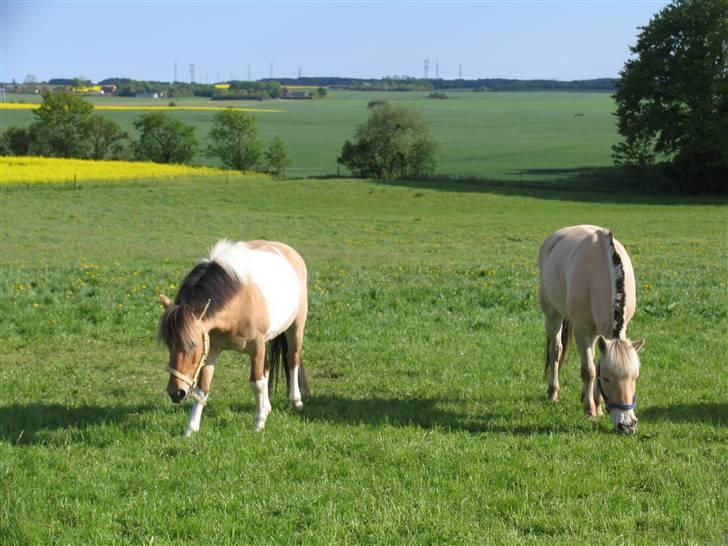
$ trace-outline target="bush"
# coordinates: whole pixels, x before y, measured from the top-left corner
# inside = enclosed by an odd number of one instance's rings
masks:
[[[255,170],[258,164],[262,146],[258,136],[258,131],[254,117],[248,113],[237,110],[225,109],[219,111],[215,116],[212,129],[209,134],[210,143],[208,147],[208,155],[219,157],[226,167],[238,170]]]
[[[198,147],[198,142],[195,136],[195,127],[182,122],[169,113],[160,111],[145,114],[133,122],[134,127],[141,133],[139,139],[135,144],[135,154],[138,159],[162,163],[187,163],[191,161]]]
[[[437,146],[430,134],[429,126],[420,113],[410,107],[400,106],[393,106],[386,102],[373,107],[369,118],[365,123],[356,128],[354,142],[345,141],[337,162],[349,168],[355,176],[385,179],[411,177],[420,177],[430,174],[434,171]]]
[[[282,177],[285,173],[285,168],[290,162],[286,152],[285,146],[283,142],[279,137],[275,137],[264,153],[268,172],[277,177]]]
[[[32,130],[29,128],[9,127],[0,137],[0,155],[21,156],[25,156],[30,155],[33,137]]]

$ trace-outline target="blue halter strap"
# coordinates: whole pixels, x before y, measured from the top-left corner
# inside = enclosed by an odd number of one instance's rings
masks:
[[[614,409],[618,409],[624,411],[633,410],[637,407],[637,403],[636,392],[631,404],[627,404],[612,402],[610,402],[602,386],[600,375],[600,366],[597,366],[597,383],[599,391],[607,406],[608,410]]]

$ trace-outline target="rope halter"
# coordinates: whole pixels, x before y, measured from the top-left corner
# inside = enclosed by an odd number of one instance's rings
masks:
[[[208,359],[210,347],[210,341],[209,334],[203,330],[202,337],[202,353],[199,361],[196,366],[192,377],[182,373],[170,366],[167,366],[167,371],[172,375],[190,387],[189,395],[204,406],[207,400],[197,393],[197,388],[199,376]],[[212,301],[208,300],[198,320],[202,321]]]

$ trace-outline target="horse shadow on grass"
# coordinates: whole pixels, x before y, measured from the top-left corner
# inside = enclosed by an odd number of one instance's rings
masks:
[[[473,415],[451,410],[446,407],[454,400],[426,398],[394,398],[372,397],[364,399],[353,399],[332,395],[312,395],[305,400],[302,418],[308,421],[316,421],[357,426],[382,426],[411,427],[449,431],[458,431],[473,434],[501,433],[526,436],[543,434],[566,433],[575,433],[574,429],[567,424],[557,422],[547,425],[525,424],[512,414],[505,415],[489,412]]]
[[[722,426],[728,426],[728,403],[722,402],[715,402],[713,403],[703,403],[679,404],[664,406],[656,406],[646,407],[639,412],[639,417],[647,420],[656,421],[666,421],[676,423],[701,423]]]
[[[30,404],[15,404],[0,407],[0,441],[6,441],[12,444],[35,444],[48,442],[48,434],[62,430],[72,433],[93,427],[107,424],[124,428],[135,426],[130,423],[131,418],[152,410],[153,406],[149,405],[133,406],[115,406],[111,407],[86,405],[75,407],[67,407],[61,404],[28,403]]]

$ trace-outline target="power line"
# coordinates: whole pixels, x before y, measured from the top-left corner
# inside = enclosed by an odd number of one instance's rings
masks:
[[[424,79],[426,80],[428,79],[429,71],[429,59],[425,59],[424,62]]]

